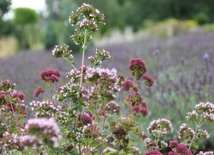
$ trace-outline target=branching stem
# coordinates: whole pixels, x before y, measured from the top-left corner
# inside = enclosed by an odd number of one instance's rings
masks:
[[[86,40],[87,38],[86,37],[87,33],[87,29],[85,29],[84,34],[84,41],[82,47],[82,60],[81,69],[81,73],[80,77],[81,75],[80,80],[80,89],[82,87],[83,79],[83,68],[84,70],[83,66],[84,68],[84,63],[85,51],[87,47],[86,44]]]

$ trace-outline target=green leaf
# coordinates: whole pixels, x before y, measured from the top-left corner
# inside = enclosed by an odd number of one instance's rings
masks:
[[[68,129],[64,129],[63,131],[66,135],[67,134],[70,132]]]
[[[199,146],[197,142],[194,142],[193,145],[194,148],[197,149],[199,148]]]
[[[130,103],[129,101],[125,100],[124,99],[124,103],[127,105],[131,104]]]

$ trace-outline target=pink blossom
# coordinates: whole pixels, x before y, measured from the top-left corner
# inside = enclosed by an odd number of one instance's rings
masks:
[[[33,93],[35,97],[37,97],[41,94],[45,92],[43,88],[39,87],[37,87],[34,91],[34,93]]]
[[[146,155],[164,155],[162,153],[157,150],[150,150],[152,151],[148,151],[147,150]]]
[[[144,76],[143,74],[144,84],[150,87],[152,87],[154,82],[154,79],[150,76],[146,74]]]
[[[135,58],[130,60],[129,68],[132,72],[132,74],[137,80],[141,78],[146,71],[147,71],[145,62],[140,58]]]
[[[126,91],[130,91],[128,90],[134,86],[134,85],[133,81],[127,79],[127,80],[124,81],[122,85],[123,90]]]
[[[60,81],[59,80],[60,75],[60,71],[59,70],[47,69],[45,70],[44,70],[40,72],[40,76],[41,80],[44,80],[46,82],[51,82],[52,83]]]
[[[15,92],[13,95],[14,98],[19,98],[20,100],[24,100],[26,98],[25,94],[24,94],[20,92]]]

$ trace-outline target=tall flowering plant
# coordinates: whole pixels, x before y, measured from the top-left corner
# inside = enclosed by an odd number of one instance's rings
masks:
[[[94,56],[88,57],[90,64],[85,65],[85,53],[87,48],[87,44],[91,41],[93,33],[98,30],[98,24],[104,24],[104,15],[99,12],[100,11],[88,4],[84,4],[69,16],[69,21],[71,25],[76,26],[76,31],[71,37],[72,41],[76,44],[81,46],[82,56],[82,61],[81,66],[76,66],[72,52],[67,45],[57,46],[52,50],[52,55],[57,58],[63,58],[71,64],[72,69],[65,74],[68,81],[65,85],[60,86],[57,90],[53,90],[53,84],[59,81],[61,74],[59,70],[49,69],[41,71],[40,75],[40,79],[44,81],[49,88],[49,97],[43,101],[37,100],[33,100],[29,105],[35,117],[28,119],[26,111],[27,108],[24,102],[25,95],[15,90],[15,84],[8,81],[4,81],[0,83],[0,110],[1,116],[0,137],[1,153],[4,154],[44,154],[99,155],[124,155],[141,154],[140,149],[134,146],[135,142],[132,137],[135,135],[141,138],[146,143],[146,154],[151,155],[161,154],[161,150],[168,146],[167,142],[161,141],[161,137],[173,130],[171,122],[164,118],[152,121],[147,131],[152,134],[151,139],[142,129],[138,122],[138,118],[147,116],[149,112],[145,101],[139,90],[140,87],[144,85],[150,87],[153,85],[154,81],[152,77],[146,74],[147,70],[146,63],[140,58],[134,58],[130,60],[128,67],[133,78],[127,78],[117,72],[115,68],[111,69],[102,67],[102,62],[110,58],[109,52],[103,49],[97,49]],[[180,144],[177,140],[172,140],[169,145],[170,150],[169,155],[180,155],[193,154],[197,148],[197,139],[204,138],[208,136],[207,132],[200,127],[205,120],[213,121],[214,108],[212,103],[201,103],[196,106],[196,111],[190,112],[187,117],[188,120],[192,120],[196,122],[196,126],[195,130],[186,124],[182,124],[179,133]],[[45,93],[44,87],[38,86],[34,91],[34,96],[38,97]],[[118,95],[124,93],[125,98],[118,102]],[[201,152],[198,154],[212,154],[212,152],[205,153]],[[122,107],[125,107],[125,112],[121,111]]]

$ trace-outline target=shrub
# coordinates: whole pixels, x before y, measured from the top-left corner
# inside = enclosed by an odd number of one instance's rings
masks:
[[[206,13],[202,12],[199,13],[194,16],[194,20],[197,21],[199,25],[203,25],[209,23],[210,20],[208,15]]]

